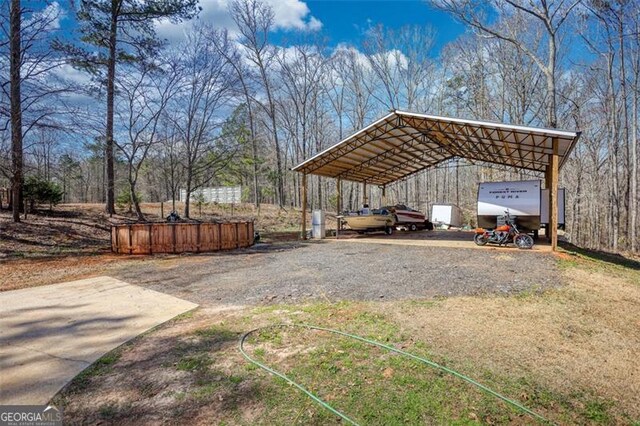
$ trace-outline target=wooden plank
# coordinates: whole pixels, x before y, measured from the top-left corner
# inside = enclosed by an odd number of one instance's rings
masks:
[[[178,233],[178,238],[180,247],[182,252],[197,252],[197,226],[194,224],[179,224]]]
[[[149,254],[153,254],[153,240],[152,229],[153,225],[149,223],[148,228],[149,247]]]
[[[159,253],[169,253],[174,250],[173,239],[173,226],[169,224],[153,224],[152,229],[152,238],[153,244],[152,251]]]
[[[235,247],[235,228],[234,224],[230,223],[222,223],[221,226],[221,250],[227,250],[231,249]]]
[[[173,224],[171,225],[172,237],[172,248],[173,248],[172,252],[175,253],[176,253],[176,228],[175,224]]]
[[[131,254],[133,253],[133,249],[132,244],[133,244],[132,239],[132,230],[130,225],[128,228],[128,244],[129,254]]]
[[[120,250],[121,253],[125,253],[129,251],[128,242],[128,226],[124,225],[120,227],[119,226],[118,232],[120,244]]]
[[[120,253],[120,248],[118,242],[118,229],[116,226],[112,226],[111,231],[111,235],[112,251],[116,253]]]
[[[196,250],[196,252],[200,252],[201,244],[201,225],[199,222],[197,225]]]
[[[216,248],[214,244],[214,225],[209,223],[200,223],[200,227],[199,248],[198,246],[199,251],[205,252],[214,251]]]
[[[148,230],[147,225],[143,224],[135,224],[129,226],[130,244],[130,254],[150,254],[150,247],[149,234]]]

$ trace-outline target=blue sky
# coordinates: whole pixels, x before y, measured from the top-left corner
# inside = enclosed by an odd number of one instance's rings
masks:
[[[302,37],[322,35],[330,47],[345,43],[359,46],[368,28],[378,24],[391,28],[399,28],[407,24],[432,26],[436,31],[436,38],[432,53],[436,57],[444,45],[453,40],[465,31],[465,26],[454,20],[447,14],[433,9],[425,0],[262,0],[274,7],[277,30],[273,32],[273,42],[277,44],[290,44]],[[216,26],[232,29],[233,25],[227,10],[229,0],[199,0],[203,9],[198,19],[211,23]],[[173,25],[166,23],[159,27],[159,35],[171,41],[181,40],[181,34],[189,24]],[[57,0],[61,7],[67,10],[67,14],[61,21],[62,30],[69,30],[75,28],[75,20],[73,14],[68,10],[69,4],[66,0]]]
[[[447,14],[433,9],[425,1],[415,0],[376,0],[372,1],[358,0],[310,0],[306,2],[312,16],[316,17],[323,25],[322,30],[324,34],[328,36],[330,45],[344,43],[359,44],[365,32],[370,26],[380,24],[392,28],[398,28],[408,24],[429,25],[437,30],[437,36],[434,53],[438,53],[443,45],[459,36],[465,29],[463,25],[455,21]]]

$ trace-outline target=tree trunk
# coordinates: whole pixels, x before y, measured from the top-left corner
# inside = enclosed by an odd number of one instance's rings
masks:
[[[627,170],[628,175],[627,184],[626,200],[628,208],[627,223],[628,240],[629,248],[633,246],[635,238],[635,231],[634,227],[635,221],[632,217],[631,210],[636,210],[630,205],[635,204],[635,192],[633,186],[633,178],[635,165],[631,163],[632,150],[629,141],[629,123],[628,102],[626,70],[624,28],[622,17],[618,17],[618,21],[619,25],[618,30],[620,57],[620,89],[622,96],[621,102],[623,111],[622,121],[622,140],[626,148],[626,161],[629,166]]]
[[[188,175],[186,180],[186,184],[185,193],[186,191],[185,202],[184,215],[188,220],[190,213],[190,199],[192,183],[192,177],[190,172],[188,172]]]
[[[258,161],[258,148],[257,144],[255,127],[253,115],[253,111],[250,105],[250,99],[246,87],[245,88],[245,96],[247,103],[247,107],[250,129],[252,146],[253,168],[254,197],[254,202],[255,208],[259,210],[260,206],[260,197]],[[244,81],[242,84],[244,85]]]
[[[630,156],[630,168],[629,172],[630,178],[629,186],[631,195],[629,209],[629,220],[628,225],[629,229],[630,251],[635,252],[636,248],[637,229],[636,231],[637,217],[638,190],[637,187],[637,156],[638,116],[639,112],[638,103],[638,69],[634,77],[634,89],[632,113],[633,119]]]
[[[618,250],[619,218],[619,194],[617,169],[618,155],[617,139],[618,135],[618,121],[616,115],[617,110],[616,101],[615,87],[613,79],[613,52],[608,56],[608,69],[609,121],[608,163],[611,180],[611,185],[609,197],[610,226],[611,232],[611,238],[608,242],[610,247],[614,252]]]
[[[555,33],[550,33],[549,36],[548,46],[549,50],[548,55],[548,68],[546,73],[547,95],[549,98],[549,102],[547,112],[547,125],[551,128],[557,128],[557,111],[556,100],[557,96],[556,91],[556,59],[557,51],[556,46]]]
[[[114,175],[114,143],[113,138],[114,116],[114,107],[116,63],[117,23],[117,16],[120,0],[112,0],[111,17],[109,40],[109,55],[107,79],[107,106],[106,129],[106,138],[105,153],[107,182],[106,203],[105,209],[108,214],[115,214]]]
[[[133,204],[137,217],[138,221],[145,221],[145,218],[141,210],[138,198],[136,194],[136,181],[130,177],[129,182],[131,203]]]
[[[10,94],[12,154],[12,217],[14,222],[20,222],[20,211],[23,204],[22,200],[23,178],[23,157],[22,134],[21,85],[20,69],[21,63],[21,7],[20,0],[12,0],[10,12]]]

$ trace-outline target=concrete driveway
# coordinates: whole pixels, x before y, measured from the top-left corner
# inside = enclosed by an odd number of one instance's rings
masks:
[[[180,314],[195,308],[196,304],[145,288],[128,284],[110,277],[98,277],[71,282],[5,292],[0,293],[0,405],[11,404],[46,404],[63,386],[84,369],[106,353],[138,335]]]

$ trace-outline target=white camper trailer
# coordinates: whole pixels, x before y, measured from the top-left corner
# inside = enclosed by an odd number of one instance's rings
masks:
[[[526,181],[494,182],[480,182],[478,192],[478,227],[491,228],[496,226],[499,217],[504,215],[506,210],[515,218],[519,228],[530,231],[537,231],[541,224],[548,223],[549,212],[548,203],[548,191],[541,189],[542,182],[538,180],[530,180]],[[564,225],[564,189],[562,188],[557,191],[559,196],[558,209],[558,219],[559,225]]]
[[[541,224],[548,225],[549,221],[549,195],[548,189],[543,189],[541,192],[541,213],[540,220]],[[558,188],[558,222],[559,226],[564,227],[565,223],[565,188]]]
[[[462,224],[462,217],[460,209],[458,206],[451,204],[434,204],[432,207],[430,221],[435,224],[456,227],[460,227]]]

